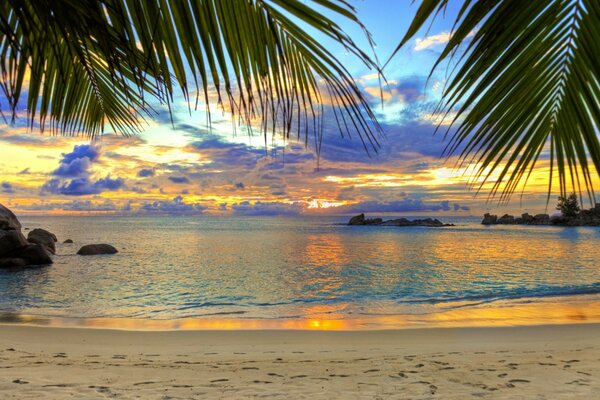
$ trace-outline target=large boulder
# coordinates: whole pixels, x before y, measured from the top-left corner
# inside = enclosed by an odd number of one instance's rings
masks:
[[[492,215],[489,213],[485,213],[482,221],[481,224],[486,225],[496,224],[498,219],[497,215]]]
[[[0,230],[21,230],[21,225],[14,213],[10,210],[1,204],[0,205]]]
[[[53,261],[46,247],[40,244],[31,244],[25,248],[20,250],[13,254],[13,258],[19,258],[24,259],[27,263],[27,265],[45,265],[52,264]]]
[[[29,244],[28,242],[19,230],[0,230],[0,258],[8,255],[28,246]]]
[[[89,244],[91,245],[86,245],[80,248],[80,249],[76,254],[86,256],[89,255],[113,254],[117,254],[118,250],[112,246],[108,244]]]
[[[48,249],[52,254],[56,253],[55,243],[57,242],[57,237],[49,231],[42,229],[38,228],[34,229],[28,233],[27,240],[32,243],[42,245],[48,248]]]

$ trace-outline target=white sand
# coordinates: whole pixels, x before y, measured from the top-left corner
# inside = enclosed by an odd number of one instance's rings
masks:
[[[165,399],[277,398],[286,399],[453,399],[476,398],[503,399],[600,399],[600,325],[594,324],[505,328],[453,328],[410,330],[347,332],[284,331],[195,331],[151,332],[0,325],[0,399],[66,399],[70,398]]]

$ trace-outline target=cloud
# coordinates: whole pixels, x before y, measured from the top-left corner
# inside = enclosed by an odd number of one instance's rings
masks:
[[[177,184],[181,184],[188,183],[190,182],[188,178],[184,176],[178,177],[180,176],[169,176],[168,179],[172,182]]]
[[[243,201],[245,202],[231,204],[231,208],[234,215],[249,216],[295,216],[300,214],[304,208],[301,204],[297,203],[267,202],[258,201],[254,203],[250,203],[249,201]]]
[[[443,212],[450,211],[450,206],[449,201],[442,201],[438,203],[426,203],[421,199],[408,198],[401,200],[388,202],[368,201],[338,207],[334,211],[341,213],[365,213],[370,212],[403,213],[410,212],[414,213],[423,212]]]
[[[48,211],[52,210],[75,211],[115,211],[119,208],[110,200],[105,200],[102,202],[97,202],[89,200],[74,200],[69,202],[43,203],[36,203],[29,205],[20,206],[20,209],[32,211]]]
[[[142,169],[138,172],[137,176],[140,177],[147,177],[154,176],[155,173],[153,169]]]
[[[13,185],[8,182],[2,182],[0,185],[0,190],[5,193],[14,193],[14,189]]]
[[[448,43],[451,37],[451,32],[441,32],[441,33],[423,38],[416,38],[414,50],[416,51],[420,51],[439,45]]]
[[[59,179],[52,179],[45,184],[42,189],[43,191],[70,196],[79,196],[97,194],[107,191],[115,191],[122,188],[124,185],[124,180],[120,178],[113,179],[108,176],[91,183],[87,177],[72,179],[68,181],[64,181]]]
[[[145,203],[141,205],[140,210],[145,212],[152,213],[175,214],[195,214],[202,213],[207,208],[199,203],[185,203],[182,196],[178,196],[169,201],[156,201],[149,203]]]
[[[112,178],[109,176],[94,180],[91,177],[92,163],[98,161],[100,154],[100,148],[94,144],[75,145],[72,152],[63,154],[58,169],[52,172],[55,177],[46,182],[42,187],[42,191],[45,192],[70,196],[79,196],[97,194],[107,191],[115,191],[121,189],[124,185],[124,180],[121,178]]]

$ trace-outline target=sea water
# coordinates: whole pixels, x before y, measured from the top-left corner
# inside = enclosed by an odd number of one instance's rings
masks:
[[[365,319],[386,316],[422,316],[462,309],[474,309],[509,301],[542,302],[550,298],[559,303],[584,295],[600,294],[600,228],[588,227],[514,226],[481,226],[479,218],[440,218],[457,226],[443,228],[407,227],[346,226],[347,217],[172,217],[61,216],[57,217],[20,217],[24,227],[48,229],[58,235],[57,253],[52,266],[14,271],[0,271],[0,313],[73,318],[131,318],[149,320],[203,319],[304,321]],[[110,243],[120,250],[118,254],[86,257],[75,255],[80,246],[88,243]],[[61,244],[67,238],[73,239],[75,244]]]

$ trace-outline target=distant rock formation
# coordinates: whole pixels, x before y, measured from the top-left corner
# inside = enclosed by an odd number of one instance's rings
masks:
[[[384,221],[380,218],[368,219],[366,219],[364,213],[362,213],[358,215],[351,218],[348,224],[349,225],[377,225],[382,223]]]
[[[22,267],[34,265],[45,265],[52,264],[53,261],[50,254],[54,254],[56,236],[47,231],[39,229],[34,230],[29,233],[30,238],[25,238],[21,231],[21,225],[16,216],[7,208],[0,204],[0,268],[5,268]]]
[[[594,208],[583,210],[575,217],[555,216],[551,217],[547,214],[537,214],[533,216],[527,213],[522,214],[521,217],[514,218],[514,216],[506,214],[499,218],[495,215],[492,215],[488,213],[485,214],[481,223],[484,225],[505,224],[512,225],[546,225],[569,226],[600,226],[600,203],[596,203]]]
[[[397,226],[401,227],[410,226],[441,227],[448,226],[455,226],[452,224],[445,224],[438,220],[430,218],[424,219],[409,220],[405,218],[384,221],[380,218],[366,219],[364,214],[362,213],[353,217],[349,220],[348,225],[364,225],[387,226]]]
[[[89,244],[91,245],[86,245],[80,248],[80,249],[76,254],[86,256],[90,255],[113,254],[118,253],[118,250],[112,246],[108,244]]]

